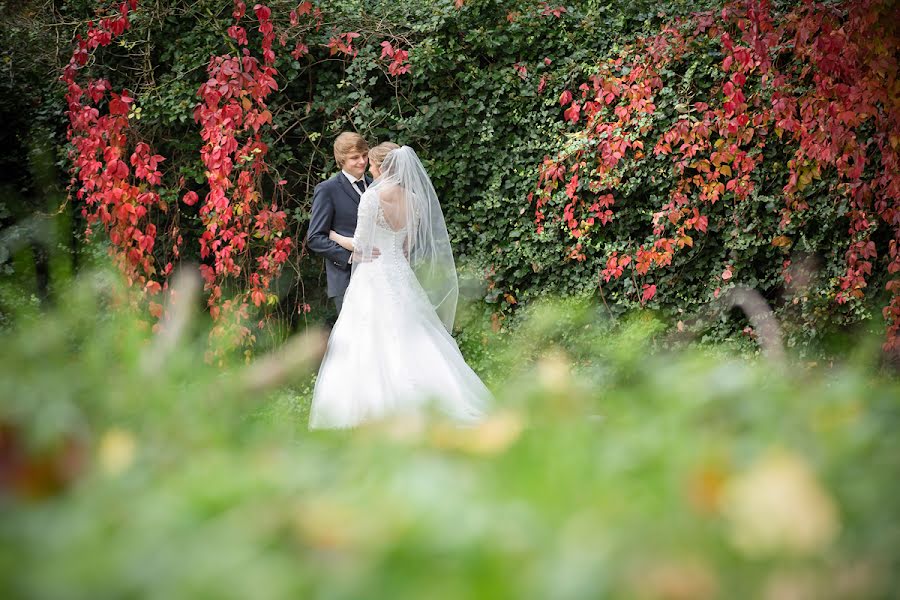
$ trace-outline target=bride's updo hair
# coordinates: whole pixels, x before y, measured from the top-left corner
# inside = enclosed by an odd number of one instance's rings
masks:
[[[401,147],[393,142],[386,141],[370,149],[368,155],[370,163],[380,168],[385,159],[390,152]]]

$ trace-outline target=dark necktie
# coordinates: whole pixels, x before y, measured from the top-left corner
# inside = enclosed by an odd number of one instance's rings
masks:
[[[364,181],[364,180],[360,179],[353,183],[356,188],[360,193],[361,194],[365,192]]]

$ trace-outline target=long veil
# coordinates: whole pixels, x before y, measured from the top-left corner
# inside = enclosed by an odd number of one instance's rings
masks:
[[[354,272],[358,267],[378,258],[373,255],[376,226],[386,227],[398,234],[405,233],[403,247],[413,271],[446,329],[452,332],[458,297],[458,280],[448,232],[437,195],[430,179],[414,150],[407,145],[390,152],[383,161],[381,175],[362,196],[359,206],[352,264]]]

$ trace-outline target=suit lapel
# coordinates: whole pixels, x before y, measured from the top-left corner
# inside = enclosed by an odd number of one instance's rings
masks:
[[[341,189],[351,198],[354,203],[358,205],[360,200],[360,196],[348,179],[341,171],[337,175]]]

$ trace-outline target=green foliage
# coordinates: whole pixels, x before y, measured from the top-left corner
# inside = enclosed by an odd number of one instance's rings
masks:
[[[67,305],[9,336],[0,353],[0,416],[5,468],[0,484],[0,580],[8,597],[351,598],[505,598],[671,597],[672,589],[692,598],[757,598],[785,588],[824,598],[889,598],[898,590],[897,481],[898,384],[872,374],[869,346],[831,370],[739,360],[726,351],[698,352],[661,337],[660,324],[645,311],[613,327],[591,303],[532,305],[498,332],[480,328],[478,314],[466,314],[466,355],[484,339],[491,350],[474,361],[492,384],[498,401],[485,425],[470,429],[403,419],[344,433],[306,432],[309,366],[294,373],[304,390],[253,394],[244,384],[248,367],[212,368],[202,361],[206,324],[194,321],[168,350],[127,311],[109,312],[118,295],[115,279],[86,278],[69,292]]]

